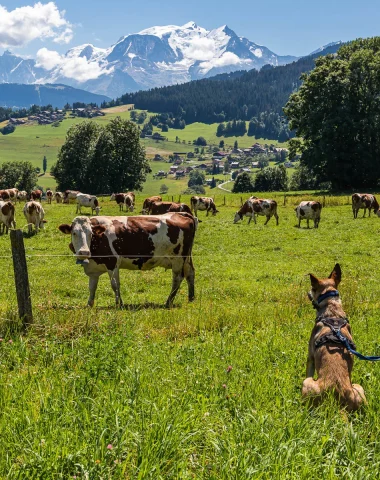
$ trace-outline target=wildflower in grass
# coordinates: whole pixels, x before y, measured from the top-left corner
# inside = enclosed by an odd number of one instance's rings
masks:
[[[96,465],[97,464],[100,464],[101,463],[99,459],[95,460]]]
[[[112,450],[113,448],[112,444],[108,444],[107,447],[108,450]]]
[[[228,385],[224,384],[223,383],[222,388],[226,389],[228,387],[226,386]]]
[[[4,339],[0,338],[0,342],[3,342],[3,340]]]
[[[227,367],[227,373],[231,372],[231,371],[233,367],[231,365]]]
[[[13,342],[13,340],[11,338],[9,341],[9,344],[12,344]]]

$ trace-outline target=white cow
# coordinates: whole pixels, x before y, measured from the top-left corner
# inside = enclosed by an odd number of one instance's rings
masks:
[[[32,232],[32,225],[34,225],[38,234],[39,228],[43,229],[46,222],[44,219],[45,212],[41,204],[35,201],[28,201],[24,207],[23,212],[28,224],[28,231],[30,235]]]
[[[300,228],[301,220],[306,219],[307,221],[307,228],[309,228],[309,220],[314,220],[314,228],[318,228],[320,220],[321,213],[322,207],[321,203],[316,201],[302,201],[295,209],[296,215],[299,221],[298,226]]]
[[[96,211],[96,215],[99,215],[100,209],[98,200],[96,196],[92,195],[85,194],[79,193],[76,198],[77,204],[77,208],[76,213],[82,214],[81,209],[83,207],[87,207],[91,208],[92,214]]]
[[[28,194],[26,191],[19,191],[17,195],[17,199],[19,202],[20,203],[27,200]]]
[[[4,233],[4,230],[8,233],[9,228],[14,228],[16,227],[15,216],[15,208],[11,201],[0,201],[0,222],[2,233]]]
[[[63,199],[63,193],[58,191],[56,191],[54,197],[55,195],[56,202],[58,203],[62,203]]]

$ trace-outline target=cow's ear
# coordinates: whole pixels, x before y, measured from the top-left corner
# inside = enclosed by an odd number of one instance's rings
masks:
[[[338,286],[341,281],[341,268],[339,264],[337,263],[334,268],[329,277],[329,278],[334,280],[336,286]]]
[[[309,274],[312,288],[317,289],[319,285],[319,281],[317,277],[316,277],[312,274],[311,273]]]
[[[100,225],[94,225],[96,226],[92,226],[92,230],[93,234],[97,235],[98,236],[102,236],[106,230],[106,228],[104,226]]]
[[[61,224],[58,228],[62,233],[67,234],[71,234],[72,228],[72,226],[67,224]]]

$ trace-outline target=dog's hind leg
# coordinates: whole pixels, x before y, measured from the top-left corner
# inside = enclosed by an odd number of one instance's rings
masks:
[[[321,391],[320,386],[318,380],[314,380],[312,377],[308,377],[303,381],[302,392],[302,397],[306,398],[310,397],[314,397],[316,401],[318,399],[316,398],[321,396]]]
[[[345,399],[347,403],[347,410],[350,411],[355,411],[359,409],[363,404],[366,405],[367,403],[364,390],[362,386],[358,384],[353,384],[352,389],[346,397]]]

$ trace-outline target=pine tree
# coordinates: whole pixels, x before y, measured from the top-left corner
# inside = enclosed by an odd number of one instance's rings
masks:
[[[45,175],[47,168],[47,159],[45,155],[43,158],[43,168],[42,168]]]

